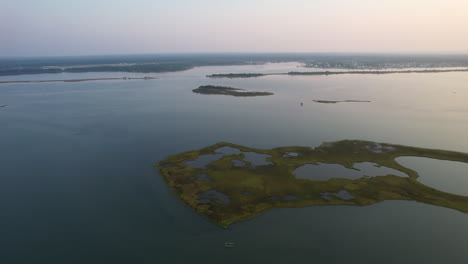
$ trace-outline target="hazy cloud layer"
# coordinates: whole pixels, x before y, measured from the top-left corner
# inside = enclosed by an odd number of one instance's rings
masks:
[[[174,0],[170,1],[138,0],[129,1],[119,0],[0,0],[0,56],[59,55],[137,53],[190,52],[464,52],[468,51],[468,1],[464,0],[372,0],[270,0],[266,1],[254,0],[221,1],[207,0]]]

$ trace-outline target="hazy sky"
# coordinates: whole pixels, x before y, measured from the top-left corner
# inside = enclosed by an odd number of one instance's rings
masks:
[[[62,55],[187,52],[468,52],[468,0],[263,0],[163,0],[0,0],[0,56]]]

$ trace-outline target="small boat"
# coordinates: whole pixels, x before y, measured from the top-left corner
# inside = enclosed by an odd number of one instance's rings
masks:
[[[225,242],[225,247],[228,248],[234,248],[235,246],[236,245],[232,242]]]

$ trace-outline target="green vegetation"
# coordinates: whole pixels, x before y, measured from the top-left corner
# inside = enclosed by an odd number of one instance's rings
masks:
[[[314,102],[319,103],[333,104],[340,103],[368,103],[372,101],[358,100],[340,100],[342,101],[336,100],[313,100]]]
[[[314,206],[321,205],[347,205],[364,206],[387,200],[414,200],[420,202],[449,208],[468,213],[468,197],[442,192],[417,182],[418,173],[395,162],[395,158],[403,156],[412,156],[463,162],[468,163],[468,154],[456,152],[377,143],[365,141],[345,140],[340,142],[325,143],[316,148],[302,147],[282,147],[269,150],[255,149],[223,142],[198,150],[186,152],[172,156],[156,164],[166,182],[174,191],[183,203],[222,227],[226,227],[235,222],[248,219],[273,208]],[[370,162],[406,173],[410,177],[400,177],[393,175],[387,175],[369,178],[365,177],[355,180],[335,178],[325,181],[317,181],[296,178],[293,173],[296,168],[308,164],[317,164],[317,162],[339,164],[351,169],[355,163]],[[251,163],[245,160],[245,166],[235,166],[231,160],[244,160],[245,154],[225,155],[202,168],[191,167],[187,166],[187,161],[195,161],[200,155],[215,154],[220,147],[230,147],[245,152],[251,152],[270,155],[267,159],[272,165],[253,167]],[[229,198],[229,202],[220,202],[216,197],[201,198],[200,195],[208,191],[216,191]],[[346,190],[355,198],[350,200],[341,199],[336,196],[324,198],[323,193],[335,193]],[[291,152],[298,153],[297,157],[284,155]],[[200,181],[196,179],[206,174],[206,180]],[[286,199],[292,195],[294,199]]]
[[[227,95],[239,97],[245,97],[266,96],[273,95],[273,93],[267,92],[248,91],[244,89],[220,86],[208,85],[204,85],[206,86],[200,86],[199,88],[192,90],[195,94],[196,93],[208,95]]]

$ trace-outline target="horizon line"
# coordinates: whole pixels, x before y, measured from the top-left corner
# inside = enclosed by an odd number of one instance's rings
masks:
[[[260,52],[250,51],[240,52],[168,52],[134,53],[130,53],[86,54],[41,55],[22,55],[0,56],[0,59],[29,58],[40,58],[63,57],[77,57],[120,56],[139,56],[162,55],[267,55],[327,55],[325,54],[333,55],[420,55],[468,55],[468,51],[372,51],[366,52],[348,51],[334,51],[324,52],[300,51],[296,52],[290,51],[282,51]]]

